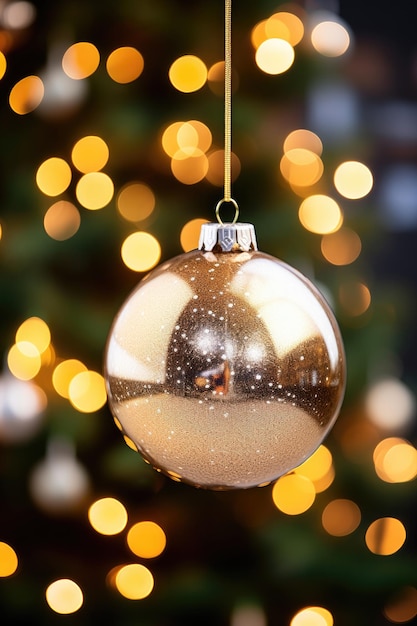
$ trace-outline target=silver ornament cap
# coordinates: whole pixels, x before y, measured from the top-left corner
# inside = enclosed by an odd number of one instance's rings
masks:
[[[202,225],[198,247],[199,250],[207,252],[246,252],[258,250],[255,231],[253,224],[247,223],[241,223],[207,223]]]

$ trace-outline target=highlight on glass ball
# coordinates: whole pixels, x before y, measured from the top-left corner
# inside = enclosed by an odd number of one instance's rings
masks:
[[[266,485],[305,461],[321,443],[335,422],[343,399],[345,384],[345,359],[341,335],[333,314],[325,299],[309,280],[292,267],[272,256],[257,250],[255,234],[252,224],[213,224],[203,224],[198,249],[175,257],[150,272],[131,293],[115,318],[107,344],[105,364],[109,403],[116,423],[128,443],[159,471],[176,480],[200,487],[219,490],[245,488]]]

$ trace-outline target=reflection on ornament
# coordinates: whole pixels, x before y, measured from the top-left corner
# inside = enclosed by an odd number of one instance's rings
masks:
[[[270,255],[257,251],[254,229],[251,224],[203,224],[198,250],[179,255],[148,274],[128,298],[115,319],[108,341],[105,366],[110,406],[117,424],[128,440],[152,465],[174,479],[210,489],[245,488],[269,483],[304,461],[319,445],[335,421],[343,398],[345,379],[344,351],[339,330],[328,304],[312,284],[297,271]]]
[[[31,381],[24,381],[16,378],[7,372],[0,380],[0,441],[8,443],[17,443],[26,441],[35,435],[41,427],[43,422],[43,415],[47,402],[46,396],[43,390]]]
[[[31,475],[29,486],[32,498],[39,507],[49,513],[61,514],[70,512],[79,508],[84,502],[89,492],[90,484],[87,472],[75,457],[73,447],[68,441],[60,439],[53,439],[48,446],[46,458],[35,467]]]

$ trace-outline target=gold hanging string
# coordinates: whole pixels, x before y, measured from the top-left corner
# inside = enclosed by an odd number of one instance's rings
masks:
[[[235,215],[232,223],[236,223],[239,213],[239,208],[237,203],[231,196],[231,104],[232,82],[232,66],[231,33],[232,29],[231,10],[231,4],[232,0],[225,0],[225,36],[224,83],[224,196],[218,203],[216,207],[216,217],[220,224],[223,224],[220,215],[220,209],[223,203],[231,203],[235,209]]]

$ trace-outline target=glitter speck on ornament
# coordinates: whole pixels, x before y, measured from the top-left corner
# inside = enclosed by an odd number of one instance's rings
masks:
[[[247,235],[249,225],[231,225],[203,224],[200,249],[180,255],[148,274],[126,301],[115,320],[109,338],[106,357],[106,373],[110,406],[124,433],[151,464],[168,475],[194,485],[214,489],[248,488],[271,482],[301,463],[315,451],[335,421],[343,398],[345,379],[344,355],[341,337],[332,313],[325,300],[311,283],[294,269],[270,255],[257,251],[250,235],[225,252],[215,240],[218,236],[228,246],[237,232]]]

